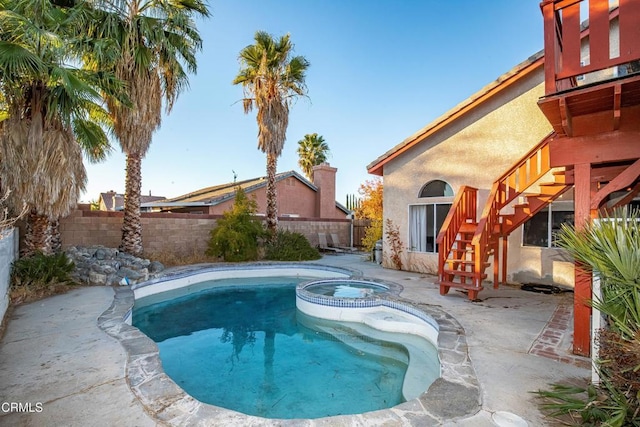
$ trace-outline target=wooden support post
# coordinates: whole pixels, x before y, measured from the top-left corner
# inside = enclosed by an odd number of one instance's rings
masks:
[[[588,356],[590,352],[590,324],[591,308],[585,303],[592,298],[591,291],[591,274],[587,272],[576,262],[574,277],[575,277],[574,300],[574,329],[573,352],[579,355]],[[581,164],[576,164],[574,169],[575,175],[575,193],[574,198],[575,226],[577,230],[582,229],[590,220],[591,190],[590,176],[591,174],[591,166],[588,162]]]
[[[494,258],[493,267],[493,275],[494,289],[497,289],[499,285],[500,257],[499,250],[500,250],[500,246],[499,242],[500,238],[498,237],[493,245]]]
[[[508,243],[508,235],[502,238],[502,283],[505,284],[507,283],[507,265]]]

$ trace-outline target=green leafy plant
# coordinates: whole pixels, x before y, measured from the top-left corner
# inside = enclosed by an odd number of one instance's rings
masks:
[[[611,214],[578,230],[570,226],[563,226],[558,241],[559,246],[567,250],[584,268],[592,270],[600,279],[601,295],[589,303],[605,317],[605,327],[598,332],[599,353],[595,365],[600,377],[597,399],[572,400],[573,409],[580,413],[584,425],[602,425],[614,427],[631,426],[640,426],[640,218],[637,212],[625,208],[616,210]],[[556,407],[556,415],[569,408],[562,405]],[[540,397],[549,398],[548,394],[539,391]],[[558,397],[556,392],[553,397]]]
[[[278,230],[274,239],[266,244],[265,249],[265,258],[269,260],[290,261],[314,260],[322,257],[316,248],[312,247],[306,237],[300,233],[283,230]]]
[[[391,260],[394,265],[395,269],[402,270],[402,262],[401,255],[403,251],[403,245],[402,241],[400,237],[399,227],[393,223],[392,219],[386,219],[386,230],[385,235],[390,248],[391,256]]]
[[[13,287],[26,286],[44,286],[53,283],[66,283],[71,281],[70,275],[76,265],[63,253],[48,255],[38,252],[32,256],[20,258],[13,263],[11,278]]]
[[[257,209],[257,201],[248,198],[242,188],[238,187],[236,191],[234,206],[224,213],[222,218],[217,221],[217,225],[211,232],[206,255],[210,256],[221,257],[226,261],[238,262],[243,261],[258,260],[259,241],[267,235],[261,222],[253,217]]]
[[[76,265],[63,253],[47,255],[37,251],[34,255],[18,259],[12,264],[11,277],[10,300],[15,304],[30,301],[35,299],[64,291],[74,284],[70,276]]]
[[[604,422],[608,417],[607,413],[599,404],[607,398],[599,391],[597,387],[590,385],[586,387],[573,386],[569,385],[556,384],[551,386],[551,390],[541,390],[535,393],[544,401],[540,406],[549,416],[558,418],[568,425],[580,425],[585,423]]]

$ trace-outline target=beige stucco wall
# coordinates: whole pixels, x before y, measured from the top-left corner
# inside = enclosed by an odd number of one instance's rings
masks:
[[[537,70],[464,116],[406,152],[384,165],[384,218],[392,220],[399,228],[405,249],[402,255],[403,268],[408,270],[435,274],[437,270],[437,255],[410,251],[408,247],[409,239],[409,205],[430,202],[451,202],[454,197],[422,199],[417,197],[424,183],[437,179],[445,181],[451,185],[456,194],[463,184],[478,188],[478,213],[479,217],[493,182],[551,131],[551,127],[537,105],[538,98],[544,95],[543,68]],[[521,248],[521,230],[515,230],[510,241],[508,275],[513,278],[523,271],[535,271],[540,278],[550,275],[554,278],[561,269],[563,277],[566,271],[550,261],[557,249]],[[389,246],[385,240],[383,247],[383,265],[391,268]],[[537,262],[539,266],[531,267]]]

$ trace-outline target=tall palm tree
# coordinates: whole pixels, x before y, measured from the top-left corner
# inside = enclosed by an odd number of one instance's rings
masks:
[[[143,251],[140,212],[141,184],[141,162],[151,145],[153,132],[158,129],[161,123],[163,100],[166,113],[170,112],[179,94],[188,87],[188,72],[196,72],[196,53],[202,48],[202,41],[195,24],[194,18],[210,16],[206,3],[200,0],[97,0],[93,5],[103,11],[102,24],[90,30],[92,36],[113,41],[95,49],[87,59],[96,69],[107,69],[113,71],[117,78],[127,84],[131,108],[111,97],[107,97],[107,107],[114,122],[114,132],[126,157],[126,168],[124,214],[120,249],[131,254],[139,254]]]
[[[299,97],[306,95],[305,75],[310,63],[302,56],[292,56],[294,47],[288,34],[276,39],[266,32],[258,31],[254,37],[255,43],[242,49],[239,55],[241,69],[233,81],[235,85],[243,85],[243,104],[245,115],[257,108],[258,140],[258,148],[267,156],[267,205],[266,218],[268,231],[274,237],[277,227],[277,200],[275,176],[277,169],[277,159],[281,154],[284,146],[288,124],[289,108],[292,102]]]
[[[306,134],[303,139],[298,141],[298,147],[297,152],[299,157],[298,164],[308,179],[312,180],[313,167],[326,162],[329,151],[329,147],[325,142],[323,137],[318,135],[316,132],[312,134]]]
[[[99,116],[101,98],[99,88],[114,94],[118,85],[104,73],[95,73],[69,66],[74,58],[72,48],[75,32],[81,27],[78,23],[85,15],[74,8],[60,7],[47,1],[23,0],[0,0],[0,92],[2,96],[0,120],[0,181],[4,189],[10,191],[9,205],[19,211],[24,205],[30,210],[27,220],[26,255],[38,251],[51,252],[51,224],[55,224],[59,217],[68,214],[75,205],[86,184],[86,173],[83,163],[83,150],[90,160],[99,160],[105,156],[109,146],[108,139],[100,123],[93,120]]]

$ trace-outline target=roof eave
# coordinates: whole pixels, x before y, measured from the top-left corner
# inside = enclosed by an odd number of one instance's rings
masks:
[[[544,64],[544,51],[539,51],[506,73],[502,75],[496,80],[479,91],[441,116],[376,159],[367,166],[368,173],[379,176],[383,176],[383,166],[387,163],[405,152],[423,140],[459,118],[471,110],[500,93]]]

